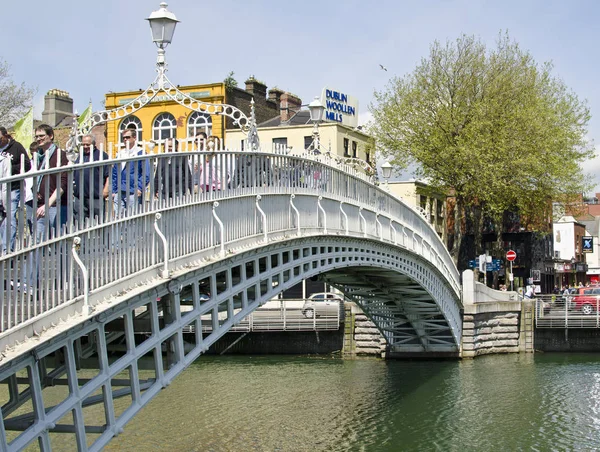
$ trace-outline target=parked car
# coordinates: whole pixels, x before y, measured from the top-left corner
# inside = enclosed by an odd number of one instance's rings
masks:
[[[567,304],[568,308],[569,309],[573,309],[575,308],[574,299],[579,293],[580,288],[570,288],[568,289],[568,293],[566,296],[563,292],[562,296],[562,300]]]
[[[577,294],[573,296],[572,303],[575,309],[580,310],[582,314],[586,315],[590,315],[597,311],[600,304],[600,288],[596,287],[595,288],[587,287],[582,288],[577,288]]]
[[[324,316],[337,316],[343,306],[343,297],[339,294],[327,292],[317,293],[311,295],[305,302],[302,308],[302,313],[306,318],[310,318]]]

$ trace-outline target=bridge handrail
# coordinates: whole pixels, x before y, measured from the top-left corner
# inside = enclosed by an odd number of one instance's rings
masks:
[[[70,257],[71,245],[74,237],[82,237],[82,258],[90,270],[90,277],[109,285],[162,263],[156,243],[143,243],[144,234],[151,238],[154,233],[149,222],[154,222],[156,213],[173,211],[186,216],[186,208],[212,206],[216,200],[234,205],[239,200],[258,195],[266,196],[271,195],[321,196],[326,200],[348,203],[388,219],[387,225],[400,227],[404,243],[438,266],[455,293],[459,293],[459,275],[448,252],[432,226],[412,207],[373,184],[372,178],[348,165],[339,165],[323,156],[297,156],[268,152],[240,152],[223,150],[215,152],[199,151],[144,155],[83,163],[70,163],[65,167],[33,171],[0,179],[0,185],[17,181],[23,190],[26,179],[49,177],[66,177],[66,193],[61,205],[66,214],[65,227],[52,229],[46,223],[44,233],[29,235],[22,221],[18,225],[16,250],[0,256],[0,272],[5,278],[6,290],[0,294],[0,332],[6,332],[17,325],[82,296],[83,284],[78,283],[77,270]],[[75,198],[74,184],[83,185],[86,170],[105,169],[115,170],[115,187],[135,187],[136,179],[149,180],[142,197],[133,199],[134,204],[124,209],[114,209],[103,217],[82,221],[76,211],[84,208],[84,197]],[[184,242],[175,222],[166,224],[175,243],[169,253],[170,259],[175,260],[201,250],[210,250],[218,246],[219,237],[207,226],[208,239],[200,235],[193,244]],[[34,213],[42,204],[48,210],[48,201],[38,202],[38,193],[48,200],[50,193],[34,181],[32,209]],[[237,236],[228,231],[226,241],[238,240],[245,232],[239,218],[233,218],[231,228]],[[122,243],[118,240],[137,228],[141,231],[133,248],[134,238],[129,237],[130,243]],[[156,170],[181,159],[166,172],[164,180],[156,179]],[[107,270],[100,265],[102,259],[116,259],[114,269]],[[121,198],[110,183],[108,198]],[[168,192],[169,188],[186,193],[171,197]],[[399,242],[386,232],[386,241]],[[373,237],[378,233],[364,230],[364,234]],[[205,190],[193,190],[195,185],[203,186]],[[156,186],[155,182],[167,188],[167,192]],[[92,285],[89,290],[99,289],[99,285]],[[333,215],[332,207],[324,215]],[[286,229],[285,224],[272,229]],[[8,195],[3,204],[10,205]],[[317,217],[315,225],[322,221]]]

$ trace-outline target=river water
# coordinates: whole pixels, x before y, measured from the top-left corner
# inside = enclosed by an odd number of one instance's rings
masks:
[[[529,354],[525,355],[499,355],[463,361],[386,361],[374,359],[345,360],[326,357],[245,356],[241,357],[202,357],[167,387],[127,425],[123,434],[113,440],[105,450],[114,451],[394,451],[595,450],[600,449],[600,354]]]

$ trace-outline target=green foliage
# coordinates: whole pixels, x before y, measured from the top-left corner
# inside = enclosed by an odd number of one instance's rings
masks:
[[[539,65],[506,34],[499,34],[495,49],[489,49],[477,38],[465,35],[443,45],[436,41],[431,47],[429,56],[423,59],[411,74],[391,80],[384,90],[375,93],[375,100],[370,109],[374,117],[370,130],[376,139],[379,152],[392,158],[392,163],[400,170],[417,163],[419,176],[427,178],[436,189],[453,193],[468,206],[478,206],[484,215],[499,219],[506,209],[518,210],[523,218],[527,218],[531,229],[543,229],[548,223],[548,210],[552,201],[569,200],[589,188],[589,182],[582,172],[582,163],[593,156],[592,145],[585,140],[590,115],[588,107],[556,77],[552,76],[552,64]]]
[[[238,83],[234,76],[234,71],[231,71],[228,75],[223,81],[225,85],[226,90],[230,90],[238,86]]]

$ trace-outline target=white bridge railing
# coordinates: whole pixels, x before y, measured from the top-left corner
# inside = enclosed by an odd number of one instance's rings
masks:
[[[375,185],[367,175],[325,157],[302,157],[272,153],[222,152],[189,152],[154,154],[76,164],[4,178],[0,184],[18,183],[25,190],[25,180],[33,177],[33,201],[29,207],[22,203],[18,208],[15,249],[0,256],[0,270],[5,288],[0,293],[0,339],[18,326],[78,301],[89,311],[95,303],[156,277],[166,278],[175,271],[229,254],[243,246],[253,246],[274,239],[309,234],[353,235],[389,242],[409,249],[434,265],[456,294],[460,293],[459,276],[451,258],[435,231],[422,215]],[[53,228],[46,217],[35,218],[37,209],[51,196],[46,184],[39,184],[40,178],[52,178],[65,188],[65,195],[57,203],[57,227]],[[75,197],[76,186],[96,186],[102,192],[103,181],[92,177],[95,171],[111,173],[106,200],[93,200],[92,195]],[[10,223],[12,215],[9,206],[4,226]],[[9,190],[2,204],[10,206]],[[133,195],[121,191],[133,186]],[[92,218],[94,205],[100,213]],[[33,234],[27,225],[33,220]]]

